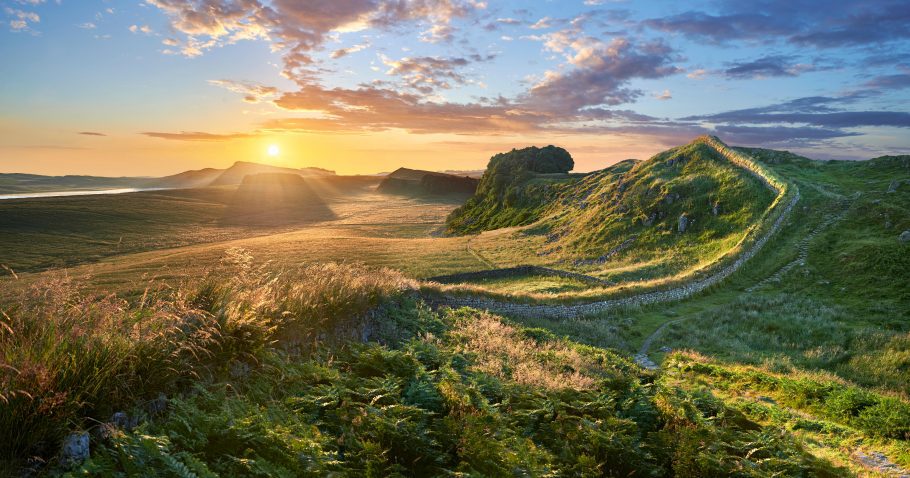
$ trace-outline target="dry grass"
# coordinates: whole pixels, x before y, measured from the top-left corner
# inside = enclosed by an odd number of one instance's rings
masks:
[[[452,332],[453,337],[459,345],[458,350],[476,356],[475,369],[501,378],[509,378],[521,384],[553,390],[562,389],[589,390],[594,388],[599,378],[598,367],[591,357],[585,355],[580,350],[561,341],[547,341],[540,343],[523,335],[519,329],[504,323],[498,317],[482,312],[470,320],[463,320]]]
[[[326,341],[359,335],[368,311],[386,298],[417,286],[398,272],[352,264],[314,264],[275,272],[269,264],[255,264],[249,252],[233,248],[205,279],[187,282],[177,288],[144,294],[133,302],[116,296],[87,293],[65,275],[27,288],[15,299],[0,304],[0,440],[0,460],[33,455],[46,456],[56,450],[63,435],[71,429],[87,427],[108,419],[112,413],[156,398],[160,393],[171,394],[197,382],[222,376],[239,362],[256,362],[259,350],[279,346],[292,353],[309,353]]]

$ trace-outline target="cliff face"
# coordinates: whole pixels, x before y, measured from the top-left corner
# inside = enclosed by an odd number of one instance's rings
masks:
[[[475,178],[465,177],[441,173],[404,168],[400,168],[389,175],[378,186],[377,191],[390,194],[423,195],[473,194],[476,190],[479,180]]]

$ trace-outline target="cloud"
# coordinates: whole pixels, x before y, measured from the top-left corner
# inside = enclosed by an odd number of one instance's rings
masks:
[[[812,127],[765,126],[761,127],[728,125],[722,125],[715,128],[716,133],[724,137],[726,141],[738,144],[749,145],[795,145],[804,146],[824,140],[861,135],[862,133],[844,131],[839,129],[831,129]]]
[[[658,93],[654,95],[654,98],[660,100],[667,100],[672,99],[672,95],[669,89],[665,89],[662,93]]]
[[[736,0],[722,0],[714,4],[718,12],[710,12],[695,10],[669,16],[645,20],[642,25],[660,31],[679,34],[695,40],[721,44],[736,41],[771,43],[779,40],[796,45],[829,48],[893,43],[910,37],[910,7],[905,0],[873,0],[861,2],[837,2],[828,8],[820,7],[818,2],[798,0],[764,0],[753,2],[743,2]]]
[[[245,133],[217,134],[202,132],[188,132],[184,131],[179,133],[163,132],[143,132],[139,134],[151,137],[170,140],[191,141],[209,141],[213,142],[247,138],[256,136],[255,134]]]
[[[426,94],[431,93],[439,89],[450,89],[457,85],[464,85],[470,81],[458,71],[472,62],[491,60],[492,56],[483,57],[476,55],[471,58],[455,57],[444,58],[436,57],[406,57],[396,60],[380,55],[381,61],[389,68],[385,74],[400,77],[404,80],[404,86]]]
[[[93,136],[107,136],[106,134],[98,132],[87,131],[84,131],[76,133],[80,135]]]
[[[10,29],[15,32],[30,31],[31,29],[31,24],[38,23],[40,22],[40,17],[37,13],[6,7],[4,10],[10,18],[9,23]]]
[[[595,38],[559,35],[550,35],[546,43],[552,50],[564,52],[568,61],[575,68],[567,72],[546,71],[545,78],[531,88],[524,101],[530,106],[550,112],[567,113],[577,112],[583,108],[608,105],[613,106],[633,101],[644,92],[627,87],[630,80],[639,78],[646,79],[660,78],[682,71],[672,64],[672,49],[659,42],[636,44],[626,38],[619,37],[606,44]]]
[[[697,69],[688,73],[686,76],[691,79],[698,80],[702,80],[708,73],[709,72],[705,69]]]
[[[534,29],[545,29],[549,28],[553,25],[551,24],[553,20],[549,17],[543,17],[529,27],[529,28]]]
[[[728,15],[713,15],[698,11],[691,11],[680,14],[661,18],[645,20],[642,25],[664,32],[678,33],[690,38],[698,40],[705,40],[715,43],[722,43],[736,39],[760,37],[766,37],[785,34],[793,29],[794,25],[790,20],[777,18],[761,13],[739,13]]]
[[[883,90],[888,89],[901,89],[910,87],[910,73],[903,73],[897,74],[879,76],[872,79],[865,83],[864,84],[865,87]]]
[[[805,72],[814,71],[818,69],[815,65],[803,63],[797,63],[795,56],[785,55],[769,55],[757,59],[730,63],[723,73],[726,77],[734,79],[757,79],[773,77],[796,76]]]
[[[85,29],[94,29],[96,28],[96,24],[89,22],[88,22],[77,25],[78,28]]]
[[[254,82],[237,81],[224,79],[218,80],[208,80],[210,84],[221,87],[233,92],[243,95],[243,100],[248,103],[258,103],[269,100],[277,96],[280,91],[275,87],[262,85]]]
[[[863,92],[839,97],[830,97],[820,96],[799,98],[782,103],[761,107],[735,110],[713,114],[684,117],[682,121],[696,121],[714,124],[719,131],[736,132],[742,136],[752,138],[752,143],[759,142],[757,138],[767,138],[774,133],[780,136],[782,142],[784,133],[792,134],[793,140],[817,141],[823,139],[858,135],[859,133],[845,130],[850,128],[881,127],[910,128],[910,113],[899,111],[858,111],[844,110],[843,106],[852,104],[867,96]],[[798,127],[782,127],[786,125],[802,125]],[[762,125],[756,127],[745,125]]]
[[[136,24],[129,26],[129,31],[133,33],[137,33],[150,34],[152,33],[152,29],[147,25],[141,25],[143,26],[135,25]]]
[[[363,50],[369,47],[371,45],[368,43],[363,43],[344,48],[334,50],[330,56],[332,59],[336,59],[341,58],[350,54],[358,52]]]

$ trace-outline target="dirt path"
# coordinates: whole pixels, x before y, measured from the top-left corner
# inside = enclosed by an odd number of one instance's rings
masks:
[[[675,324],[690,319],[687,316],[686,318],[676,319],[662,324],[644,340],[638,352],[634,356],[635,362],[647,369],[653,370],[658,368],[658,364],[651,360],[648,356],[649,350],[654,340],[668,327]]]

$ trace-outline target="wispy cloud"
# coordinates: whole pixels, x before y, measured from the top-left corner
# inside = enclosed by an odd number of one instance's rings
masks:
[[[257,135],[250,133],[240,133],[218,134],[203,132],[184,132],[143,132],[139,134],[151,137],[170,140],[189,141],[210,141],[215,142],[254,137]]]

